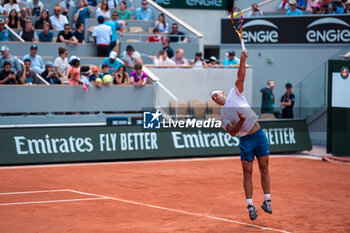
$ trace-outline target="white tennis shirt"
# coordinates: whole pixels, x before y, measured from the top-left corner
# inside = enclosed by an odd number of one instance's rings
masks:
[[[225,105],[221,109],[221,114],[220,119],[222,123],[222,126],[225,130],[228,123],[231,122],[236,126],[239,121],[239,119],[237,111],[239,111],[246,119],[242,126],[241,130],[238,133],[240,137],[244,136],[251,130],[258,119],[258,117],[253,110],[252,110],[243,94],[239,92],[239,91],[235,84],[234,86],[230,91],[226,99]]]

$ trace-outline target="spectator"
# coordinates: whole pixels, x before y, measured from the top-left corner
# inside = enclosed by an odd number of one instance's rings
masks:
[[[53,84],[61,84],[61,80],[59,78],[58,74],[53,70],[53,66],[52,62],[47,62],[45,65],[45,69],[42,74],[41,72],[41,77],[45,79],[48,83]]]
[[[109,8],[107,2],[107,0],[103,0],[101,3],[100,7],[96,9],[96,18],[98,18],[98,16],[102,16],[106,19],[110,19],[111,17]]]
[[[115,75],[114,84],[123,85],[130,85],[131,81],[130,80],[129,75],[126,71],[126,69],[124,65],[121,65],[118,69]]]
[[[159,13],[158,21],[155,22],[155,28],[156,28],[160,31],[158,32],[164,33],[168,33],[169,29],[169,25],[170,24],[166,23],[164,14],[162,12],[160,15]]]
[[[87,1],[90,6],[92,7],[96,7],[97,5],[97,0],[89,0]]]
[[[17,72],[17,78],[21,84],[29,84],[27,85],[38,84],[39,82],[39,81],[37,77],[35,72],[34,71],[30,69],[31,65],[31,61],[30,59],[26,59],[24,62],[24,66],[23,69]]]
[[[306,12],[307,11],[311,12],[313,11],[313,7],[317,5],[319,6],[318,2],[320,1],[318,0],[307,0]]]
[[[111,27],[104,24],[104,18],[103,16],[99,16],[97,19],[99,24],[98,26],[94,27],[92,35],[96,44],[97,44],[97,56],[101,56],[105,57],[108,56],[109,52],[109,48],[111,40],[112,32]]]
[[[19,84],[19,82],[16,77],[16,74],[12,71],[11,70],[11,63],[7,61],[3,64],[4,69],[0,72],[0,84]]]
[[[201,52],[197,52],[195,55],[194,61],[193,59],[190,63],[190,65],[192,65],[198,67],[200,67],[207,68],[207,64],[202,57],[202,53]]]
[[[92,73],[89,78],[90,83],[95,86],[102,87],[102,82],[101,82],[96,82],[96,79],[100,78],[101,80],[102,81],[102,76],[103,78],[102,74],[99,73],[99,69],[98,66],[93,66],[92,69]]]
[[[135,19],[138,20],[153,20],[153,15],[152,11],[148,8],[148,2],[144,0],[142,0],[141,7],[137,8],[135,12]]]
[[[18,71],[22,69],[22,65],[20,63],[19,59],[15,56],[10,55],[10,51],[8,47],[6,46],[1,46],[0,50],[2,55],[2,56],[0,59],[0,70],[4,69],[3,68],[3,66],[6,61],[10,62],[11,66],[11,71],[13,71],[16,75]]]
[[[70,63],[71,68],[69,72],[69,77],[68,77],[70,81],[69,82],[70,85],[76,85],[83,84],[80,80],[80,58],[77,58],[79,57],[72,55],[69,60],[69,65]]]
[[[297,0],[297,8],[303,11],[306,9],[307,1],[308,0]]]
[[[165,65],[166,66],[171,65],[175,65],[175,62],[169,58],[168,59],[167,52],[164,50],[160,50],[157,56],[156,57],[154,56],[149,56],[150,59],[153,59],[153,64],[157,66],[161,66]]]
[[[9,41],[9,33],[7,29],[5,27],[5,21],[2,19],[0,19],[0,41]]]
[[[153,35],[148,38],[148,42],[153,42],[160,43],[164,41],[164,37],[160,35],[160,33],[158,29],[156,28],[154,28],[153,31]]]
[[[321,7],[321,13],[327,15],[332,13],[329,11],[329,5],[327,4],[323,4]]]
[[[347,0],[345,3],[345,9],[344,13],[350,13],[350,0]]]
[[[113,51],[111,51],[109,55],[109,57],[105,58],[103,62],[103,64],[107,64],[110,68],[109,69],[109,74],[114,74],[118,70],[121,65],[122,64],[118,61],[117,56],[117,52]]]
[[[287,11],[290,9],[289,0],[283,0],[278,7],[278,8],[282,10]]]
[[[321,10],[319,5],[317,4],[312,6],[311,5],[312,13],[313,14],[321,14]]]
[[[258,7],[258,4],[257,3],[253,3],[251,7],[252,7],[252,10],[248,13],[248,17],[259,17],[263,16],[263,14]]]
[[[127,8],[127,4],[123,1],[121,2],[120,3],[120,9],[117,11],[119,15],[119,18],[125,20],[130,20],[132,19],[132,15],[130,10],[128,9]]]
[[[87,86],[91,86],[94,85],[90,82],[89,77],[91,73],[90,67],[88,66],[82,66],[80,69],[80,76],[81,76],[80,80],[81,82],[86,84]]]
[[[236,57],[235,56],[235,51],[229,51],[228,53],[228,57],[223,61],[223,65],[226,66],[230,66],[235,65],[239,63],[239,59]]]
[[[182,49],[178,49],[176,50],[176,54],[173,58],[172,56],[172,59],[175,63],[177,65],[189,65],[189,64],[186,58],[184,58],[184,50]]]
[[[37,0],[29,0],[26,2],[26,6],[28,13],[29,16],[40,16],[42,11],[44,7],[43,3],[41,1]]]
[[[26,8],[21,8],[20,10],[20,14],[19,19],[21,28],[24,29],[25,27],[26,21],[28,20],[27,16],[27,12]]]
[[[68,62],[68,50],[64,48],[60,47],[58,50],[58,52],[59,56],[55,59],[54,63],[54,67],[55,71],[58,75],[60,78],[64,78],[67,79],[68,75],[68,67],[69,69]]]
[[[48,10],[42,10],[40,18],[35,22],[35,29],[43,29],[45,23],[49,23],[49,28],[52,29],[50,18]]]
[[[283,106],[282,113],[283,118],[294,118],[293,112],[293,108],[295,101],[295,97],[293,93],[292,92],[292,84],[290,83],[285,84],[286,92],[282,97],[280,102],[280,106]]]
[[[134,8],[134,4],[133,1],[135,0],[120,0],[120,4],[119,4],[120,6],[122,2],[125,2],[127,6],[127,8],[132,9],[130,8]]]
[[[59,32],[59,33],[57,37],[57,43],[63,43],[75,45],[75,46],[78,45],[78,41],[76,37],[75,37],[71,31],[71,29],[70,24],[65,24],[64,26],[64,30]]]
[[[73,36],[77,39],[79,43],[85,43],[84,36],[84,24],[79,22],[77,22],[75,27],[76,29],[76,30],[73,34]]]
[[[33,44],[30,48],[30,53],[24,56],[22,59],[24,61],[28,59],[31,61],[31,69],[37,73],[38,74],[42,73],[44,70],[44,64],[41,56],[37,54],[38,47],[36,46],[38,45]]]
[[[344,9],[340,7],[342,6],[341,5],[342,3],[338,1],[332,1],[331,6],[331,14],[342,14],[344,13]]]
[[[12,9],[16,10],[17,13],[19,13],[20,9],[18,3],[17,5],[17,0],[5,0],[3,3],[3,7],[4,15],[7,16],[8,14]]]
[[[139,86],[145,86],[147,82],[147,75],[142,70],[142,65],[138,63],[136,64],[135,65],[135,71],[130,74],[130,80],[132,85]]]
[[[262,114],[266,113],[270,113],[273,114],[274,112],[275,97],[273,91],[275,84],[273,80],[269,80],[267,83],[267,87],[260,89],[260,92],[262,92],[262,99],[261,112]]]
[[[172,26],[172,32],[169,34],[172,36],[169,36],[171,42],[180,42],[187,43],[189,41],[187,37],[185,37],[185,34],[183,32],[179,31],[178,30],[178,25],[177,23],[173,23]]]
[[[25,41],[30,42],[38,42],[38,37],[34,29],[33,30],[33,25],[31,20],[29,18],[26,22],[25,28],[24,29],[20,31],[18,35]]]
[[[91,6],[89,6],[88,2],[87,4],[87,0],[79,0],[78,4],[78,8],[74,10],[74,20],[75,22],[79,22],[84,24],[86,18],[90,18],[90,15],[93,10]]]
[[[217,60],[215,56],[211,56],[209,59],[209,61],[208,66],[211,67],[216,67],[218,64]]]
[[[53,29],[57,31],[61,31],[64,30],[64,25],[69,23],[66,16],[62,15],[61,12],[61,8],[57,6],[57,7],[54,8],[54,15],[50,17],[50,19]]]
[[[118,14],[115,10],[112,14],[112,19],[110,20],[105,21],[104,24],[110,27],[112,32],[112,35],[109,47],[109,51],[112,51],[116,45],[117,41],[117,33],[116,31],[121,28],[122,28],[123,31],[126,31],[126,25],[124,21],[118,21]]]
[[[303,15],[303,12],[299,9],[297,9],[297,4],[296,0],[289,0],[290,9],[286,12],[286,15],[290,16],[294,16]]]
[[[120,0],[109,0],[107,1],[108,3],[108,7],[111,8],[117,8],[115,9],[119,8],[119,4]]]
[[[62,0],[61,3],[62,12],[64,13],[61,13],[65,16],[68,16],[69,15],[69,11],[71,7],[75,7],[76,6],[74,0]]]
[[[103,77],[105,75],[109,74],[109,67],[110,69],[109,65],[105,64],[102,64],[101,69],[102,67],[101,76]]]
[[[44,24],[43,31],[40,32],[38,36],[39,36],[39,41],[42,42],[52,42],[53,40],[53,34],[50,30],[50,24],[47,22]]]
[[[17,11],[14,9],[13,8],[10,12],[9,16],[7,17],[5,22],[10,28],[15,29],[19,29],[20,27],[20,22]]]
[[[163,44],[163,50],[165,50],[166,51],[169,58],[172,58],[174,56],[174,52],[172,48],[170,46],[170,40],[169,38],[165,38],[162,44]]]
[[[128,68],[133,69],[134,69],[135,65],[138,64],[142,65],[143,63],[143,61],[140,54],[136,51],[134,49],[131,45],[129,45],[126,47],[126,51],[123,52],[122,59],[125,63]]]

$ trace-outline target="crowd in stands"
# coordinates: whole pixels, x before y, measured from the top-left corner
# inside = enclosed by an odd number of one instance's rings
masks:
[[[306,13],[311,14],[341,14],[350,13],[350,0],[282,0],[278,7],[280,10],[284,11],[286,15],[293,16],[302,15]],[[259,9],[258,4],[254,3],[251,10],[248,14],[249,17],[259,17],[263,16],[263,12]]]

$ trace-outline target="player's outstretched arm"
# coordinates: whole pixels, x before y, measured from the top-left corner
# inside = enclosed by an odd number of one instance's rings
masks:
[[[240,62],[238,72],[238,78],[235,84],[239,91],[240,92],[242,93],[244,89],[244,83],[246,72],[246,60],[248,56],[247,50],[243,51],[242,52],[240,58]]]

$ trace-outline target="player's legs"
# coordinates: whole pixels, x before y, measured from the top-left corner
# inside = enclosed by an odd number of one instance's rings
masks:
[[[269,156],[267,155],[262,157],[257,157],[258,162],[259,166],[259,168],[261,175],[261,184],[265,195],[266,194],[270,194],[270,182],[269,167]]]
[[[249,161],[241,160],[243,171],[243,184],[245,192],[247,203],[247,207],[249,214],[249,216],[251,220],[255,220],[257,217],[257,210],[253,203],[252,197],[253,191],[252,177],[253,169],[253,161]]]

